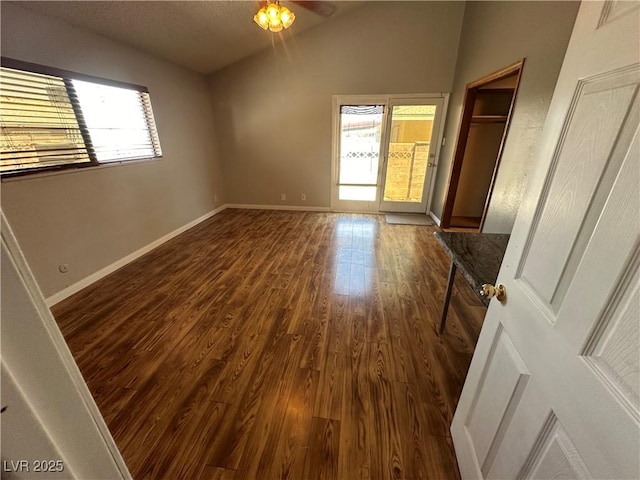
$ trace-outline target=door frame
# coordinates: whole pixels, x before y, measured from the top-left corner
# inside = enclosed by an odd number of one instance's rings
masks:
[[[490,83],[517,75],[516,83],[508,113],[489,188],[486,198],[480,225],[477,231],[482,231],[500,164],[505,142],[507,138],[523,70],[525,60],[524,58],[516,62],[466,85],[460,122],[447,190],[440,223],[440,228],[450,228],[450,224],[464,159],[468,137],[472,121],[473,110],[478,90]]]
[[[387,122],[388,118],[388,109],[390,101],[403,100],[412,101],[423,98],[439,98],[443,100],[441,120],[437,137],[437,148],[435,153],[434,164],[428,185],[424,184],[427,189],[427,204],[425,214],[429,212],[432,200],[437,166],[438,168],[444,132],[444,122],[446,118],[450,93],[444,92],[442,93],[389,94],[354,95],[332,95],[332,151],[331,174],[331,211],[340,212],[365,213],[380,213],[379,205],[381,197],[380,190],[383,172],[385,145],[385,140],[388,134]],[[350,201],[338,200],[339,172],[340,106],[349,104],[356,105],[385,105],[382,122],[382,134],[381,138],[377,180],[377,192],[375,201]]]
[[[11,309],[3,304],[3,312],[7,317],[3,318],[2,335],[11,348],[3,348],[3,368],[11,374],[12,390],[22,395],[24,402],[12,410],[8,409],[3,415],[14,415],[14,421],[28,428],[23,432],[23,438],[27,438],[43,452],[53,455],[50,459],[64,461],[64,475],[70,475],[74,478],[99,478],[132,479],[131,475],[64,338],[27,263],[24,255],[5,215],[0,208],[0,228],[3,260],[2,267],[3,287],[8,293],[3,292],[3,302],[11,298]],[[32,452],[21,443],[13,442],[11,451],[23,459],[33,459]],[[38,352],[28,358],[20,352]],[[92,462],[85,462],[85,458],[92,458]]]

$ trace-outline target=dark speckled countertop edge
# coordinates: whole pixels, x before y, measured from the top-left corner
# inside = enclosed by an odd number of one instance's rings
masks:
[[[480,296],[481,286],[486,283],[495,284],[510,236],[509,234],[492,234],[457,232],[445,232],[437,231],[433,234],[444,249],[485,306],[489,306],[489,299]]]

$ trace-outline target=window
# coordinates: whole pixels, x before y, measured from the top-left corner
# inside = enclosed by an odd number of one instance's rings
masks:
[[[4,176],[17,175],[46,170],[92,166],[108,163],[161,157],[162,155],[148,91],[145,87],[107,80],[3,58],[0,74],[0,174]]]

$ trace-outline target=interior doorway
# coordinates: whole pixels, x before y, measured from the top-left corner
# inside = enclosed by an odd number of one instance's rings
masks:
[[[455,150],[451,175],[440,226],[444,228],[459,227],[482,230],[496,177],[514,106],[524,61],[523,60],[468,84],[466,88],[458,140]]]

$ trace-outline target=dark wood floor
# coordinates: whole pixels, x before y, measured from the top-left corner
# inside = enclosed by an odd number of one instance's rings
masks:
[[[449,260],[432,236],[435,227],[387,225],[383,216],[243,210],[226,210],[55,306],[53,312],[131,472],[135,479],[387,479],[440,479],[459,478],[449,428],[485,310],[461,277],[456,283],[445,336],[436,333]]]

